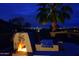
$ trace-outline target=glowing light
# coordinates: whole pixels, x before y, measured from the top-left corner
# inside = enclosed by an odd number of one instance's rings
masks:
[[[20,43],[19,43],[17,51],[20,51],[27,52],[27,50],[25,46],[24,48],[24,44]]]

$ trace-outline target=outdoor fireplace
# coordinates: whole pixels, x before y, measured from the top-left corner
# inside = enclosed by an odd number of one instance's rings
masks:
[[[14,44],[13,42],[15,52],[11,55],[15,56],[27,56],[29,54],[27,53],[32,53],[32,48],[31,44],[28,33],[21,32],[19,33],[15,33],[14,36],[13,40]]]

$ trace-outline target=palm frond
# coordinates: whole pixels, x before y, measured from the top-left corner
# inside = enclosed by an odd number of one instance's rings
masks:
[[[71,12],[72,14],[72,8],[69,6],[64,6],[60,9],[64,12]]]
[[[48,10],[48,8],[39,8],[38,11],[40,11],[47,12]]]
[[[55,6],[58,7],[62,6],[64,4],[62,3],[55,3]]]
[[[49,3],[39,3],[36,5],[40,6],[47,5]]]
[[[42,12],[39,12],[36,16],[36,18],[41,18],[39,17],[43,18],[46,18],[47,16],[47,14]]]
[[[65,19],[69,20],[71,18],[70,15],[70,14],[63,12],[62,12],[57,16],[56,16],[58,21],[61,21],[59,22],[64,23]]]
[[[61,21],[59,22],[64,23],[65,20],[64,19],[62,16],[58,16],[56,17],[57,21]]]
[[[38,3],[37,6],[44,7],[45,7],[49,4],[47,3]]]
[[[40,24],[45,25],[48,21],[48,19],[44,18],[46,19],[39,19],[38,21]]]

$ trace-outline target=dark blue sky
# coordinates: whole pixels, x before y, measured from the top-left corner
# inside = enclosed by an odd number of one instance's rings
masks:
[[[33,4],[28,3],[30,4],[26,3],[27,4],[18,4],[20,3],[16,4],[10,4],[6,3],[8,4],[0,4],[0,18],[1,18],[7,21],[8,20],[13,17],[16,16],[25,16],[23,17],[27,20],[26,21],[31,23],[33,27],[34,26],[43,26],[38,24],[38,22],[36,20],[35,15],[36,17],[37,11],[38,6],[37,5],[32,3]],[[71,20],[67,21],[66,20],[64,24],[58,24],[62,27],[65,26],[66,27],[70,27],[74,26],[74,25],[79,27],[79,4],[67,4],[70,5],[72,7],[73,11]],[[47,25],[43,25],[44,26],[47,26],[45,27],[49,26],[48,23]]]

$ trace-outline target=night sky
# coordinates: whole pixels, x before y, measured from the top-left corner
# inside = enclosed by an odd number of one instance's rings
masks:
[[[23,4],[25,3],[21,4],[17,3],[19,4],[10,4],[6,3],[8,4],[0,4],[0,18],[6,20],[4,21],[8,21],[11,17],[12,18],[16,16],[23,16],[26,20],[27,22],[31,23],[33,27],[40,26],[45,27],[47,27],[51,24],[43,25],[38,24],[38,22],[37,22],[35,17],[37,13],[38,5],[37,7],[36,3],[29,3]],[[67,4],[72,7],[73,11],[72,15],[70,16],[72,16],[70,20],[64,22],[66,23],[63,24],[59,23],[59,24],[62,28],[63,26],[67,27],[71,27],[75,26],[79,27],[79,4]]]

